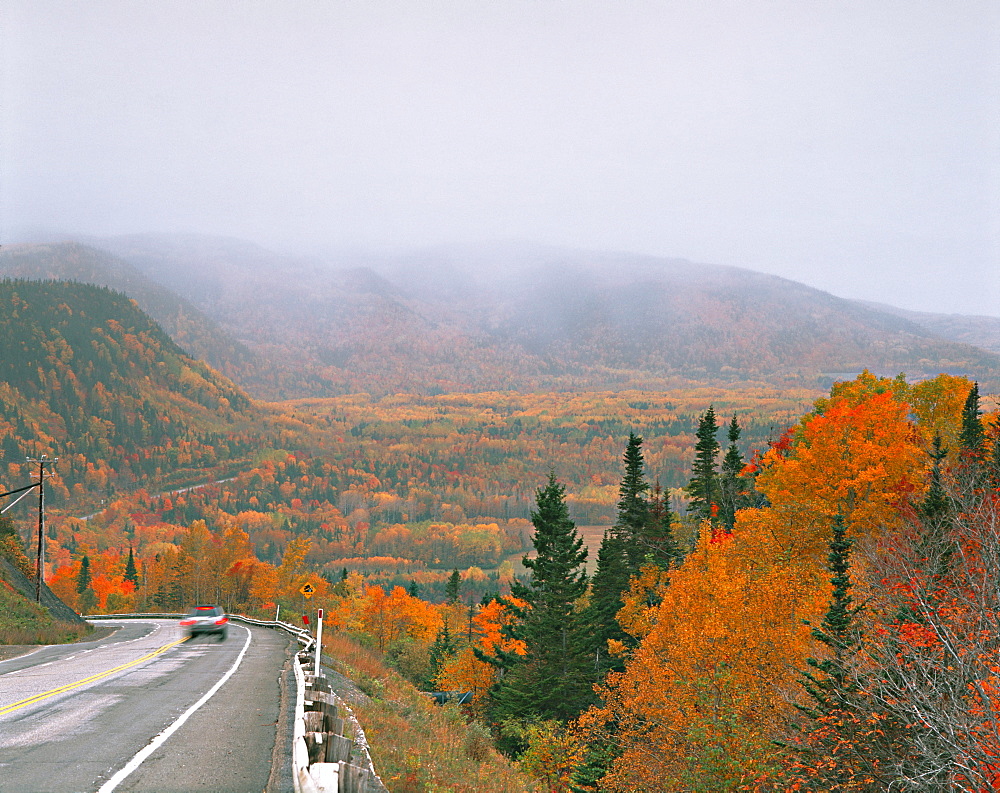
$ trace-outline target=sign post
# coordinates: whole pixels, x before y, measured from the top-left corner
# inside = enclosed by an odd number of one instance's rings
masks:
[[[320,669],[322,650],[322,640],[323,624],[324,610],[319,607],[317,614],[317,634],[316,641],[315,664],[314,676],[318,677],[320,674]]]

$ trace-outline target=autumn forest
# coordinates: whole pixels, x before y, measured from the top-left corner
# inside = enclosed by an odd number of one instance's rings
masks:
[[[45,578],[52,591],[80,613],[178,612],[195,603],[218,603],[231,613],[299,621],[319,606],[326,610],[331,653],[352,643],[419,691],[472,692],[459,717],[482,732],[528,788],[549,791],[993,790],[1000,786],[1000,422],[995,398],[959,373],[915,378],[852,372],[828,386],[750,381],[692,383],[669,389],[353,393],[270,402],[256,399],[211,366],[190,356],[127,296],[78,282],[0,281],[0,451],[0,487],[16,490],[37,475],[25,458],[59,458],[50,468]],[[34,502],[26,498],[0,516],[0,552],[29,576],[34,574]],[[398,790],[430,790],[441,783],[430,764],[409,757]],[[390,699],[371,672],[368,694]]]

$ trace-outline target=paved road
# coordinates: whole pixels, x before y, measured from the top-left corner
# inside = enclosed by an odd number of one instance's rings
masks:
[[[185,641],[173,620],[113,620],[100,623],[120,625],[115,634],[101,641],[47,648],[0,663],[0,793],[39,793],[98,790],[205,695],[238,663],[232,675],[211,697],[113,789],[120,791],[263,791],[268,783],[279,710],[278,676],[286,658],[289,639],[283,632],[232,625],[226,643],[207,638]]]

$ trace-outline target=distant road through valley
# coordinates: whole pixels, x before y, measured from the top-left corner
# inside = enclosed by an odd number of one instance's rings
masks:
[[[0,663],[0,793],[64,793],[68,791],[216,791],[263,791],[268,783],[279,711],[278,678],[288,650],[289,638],[281,632],[232,624],[226,642],[203,638],[186,641],[174,620],[105,620],[97,624],[117,626],[115,633],[103,640],[48,647]],[[228,674],[232,674],[195,712],[188,712]],[[187,713],[187,717],[165,740],[157,738]],[[152,743],[155,748],[135,757]]]

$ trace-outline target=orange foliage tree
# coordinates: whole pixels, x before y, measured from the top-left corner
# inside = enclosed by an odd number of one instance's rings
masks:
[[[929,460],[923,450],[929,435],[912,423],[905,382],[864,375],[839,385],[761,458],[757,486],[769,503],[765,508],[740,510],[732,536],[713,536],[706,524],[697,545],[681,567],[669,573],[669,584],[643,575],[634,581],[619,622],[640,641],[623,673],[610,675],[603,690],[604,703],[580,719],[592,740],[614,741],[621,750],[602,783],[608,790],[731,790],[766,773],[780,761],[781,750],[774,744],[795,712],[793,703],[802,696],[797,674],[815,645],[803,620],[817,621],[831,592],[823,565],[833,516],[843,514],[852,537],[874,538],[901,528],[905,506],[922,495]],[[933,387],[924,387],[922,412],[941,424],[955,421],[952,407],[936,409]],[[948,381],[938,392],[952,405],[954,385]]]

